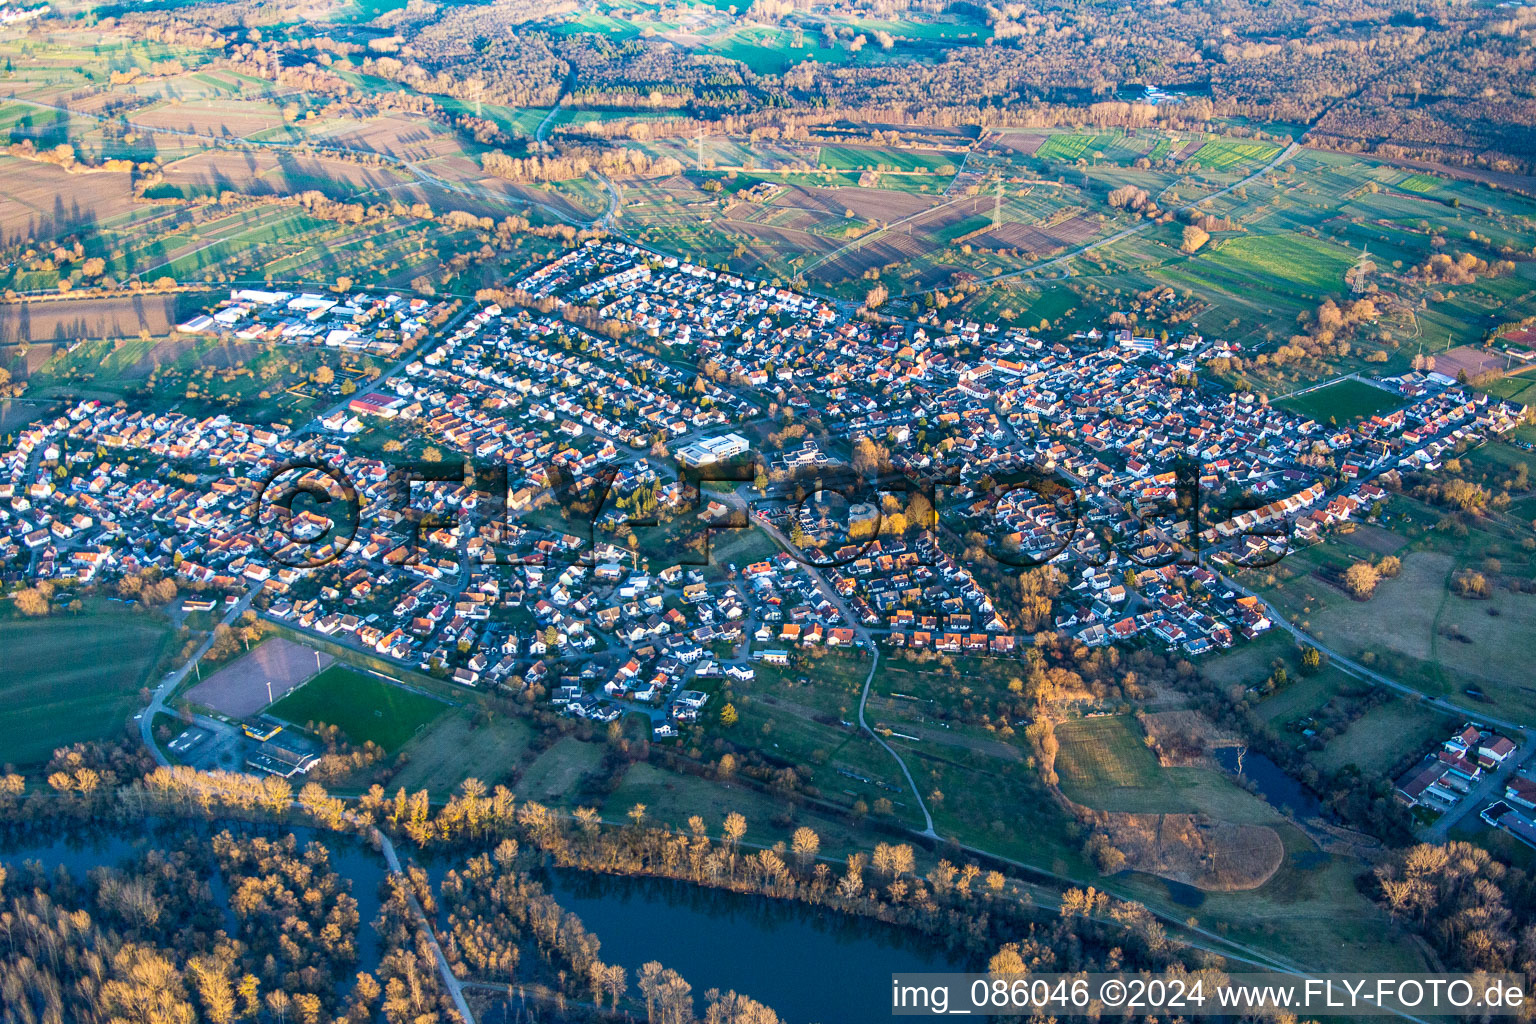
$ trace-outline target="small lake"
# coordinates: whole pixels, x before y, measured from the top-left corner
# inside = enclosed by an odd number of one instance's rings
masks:
[[[1242,772],[1238,771],[1238,747],[1225,746],[1215,749],[1215,757],[1225,770],[1251,782],[1259,793],[1274,807],[1287,810],[1297,817],[1303,819],[1319,816],[1323,813],[1322,805],[1312,794],[1265,755],[1249,750],[1242,756]]]
[[[611,877],[556,870],[547,882],[549,893],[602,940],[601,959],[626,967],[632,985],[642,964],[653,959],[683,975],[703,1008],[702,994],[710,988],[733,989],[773,1008],[788,1024],[858,1024],[889,1021],[890,977],[893,972],[956,972],[970,969],[963,957],[912,931],[800,904],[702,888],[664,880]]]

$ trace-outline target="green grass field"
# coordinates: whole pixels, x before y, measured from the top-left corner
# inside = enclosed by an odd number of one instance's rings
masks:
[[[562,23],[551,28],[555,34],[566,35],[580,33],[592,33],[615,39],[628,39],[639,35],[640,30],[630,23],[604,14],[589,11],[581,13],[571,20]]]
[[[1281,407],[1322,422],[1333,420],[1340,424],[1399,408],[1405,403],[1400,398],[1380,388],[1354,380],[1342,380],[1305,394],[1276,402]]]
[[[759,27],[743,27],[713,38],[707,48],[708,52],[743,63],[753,72],[759,74],[778,74],[790,66],[807,60],[832,64],[845,63],[849,58],[845,47],[825,48],[821,46],[819,38],[811,33],[805,33],[802,46],[794,47],[793,32],[786,29]]]
[[[1071,787],[1085,792],[1105,788],[1157,788],[1162,771],[1154,755],[1140,740],[1140,730],[1131,718],[1107,717],[1065,723],[1057,728],[1056,734],[1061,745],[1057,760],[1057,769],[1063,780],[1063,788]]]
[[[1197,259],[1250,277],[1262,287],[1282,291],[1304,290],[1317,296],[1342,291],[1345,272],[1353,265],[1353,256],[1335,245],[1300,235],[1255,235],[1227,239]]]
[[[772,795],[735,783],[669,772],[652,764],[639,762],[630,766],[618,788],[600,808],[606,821],[623,821],[636,803],[645,804],[648,820],[684,829],[688,818],[695,814],[703,818],[710,833],[719,836],[723,819],[732,811],[742,814],[747,820],[746,842],[768,845],[783,840],[792,829],[776,826],[773,820],[784,812],[784,803]],[[803,807],[795,812],[795,822],[812,828],[821,837],[821,854],[836,857],[856,850],[868,851],[872,843],[867,832],[849,824],[844,818],[821,815]],[[519,784],[518,795],[527,799],[527,787]]]
[[[437,799],[454,792],[463,779],[473,776],[490,785],[506,782],[526,753],[533,730],[523,719],[499,718],[487,724],[478,722],[472,709],[466,708],[440,718],[409,741],[400,752],[406,763],[389,781],[389,788],[403,787],[410,791],[426,789]]]
[[[1102,137],[1082,134],[1053,134],[1046,139],[1037,150],[1035,155],[1040,158],[1060,162],[1073,162],[1082,157],[1088,156],[1096,148],[1095,143]],[[1104,136],[1104,140],[1112,141],[1112,137]],[[1097,146],[1102,150],[1105,146]]]
[[[901,171],[921,171],[938,172],[947,168],[953,169],[958,161],[957,155],[887,148],[839,146],[824,146],[820,148],[819,165],[836,170],[883,169]]]
[[[1429,709],[1421,702],[1399,699],[1374,708],[1358,719],[1313,758],[1318,765],[1328,770],[1335,770],[1352,763],[1365,771],[1387,771],[1410,754],[1430,751],[1435,742],[1448,736],[1457,723]]]
[[[1306,549],[1281,563],[1281,577],[1272,585],[1260,584],[1267,599],[1330,647],[1433,696],[1446,695],[1466,702],[1465,690],[1472,686],[1485,692],[1489,714],[1526,722],[1536,711],[1536,690],[1527,685],[1527,668],[1536,650],[1536,597],[1497,588],[1488,601],[1471,601],[1452,595],[1447,585],[1458,564],[1478,564],[1478,533],[1467,538],[1442,539],[1437,533],[1419,542],[1456,545],[1457,554],[1436,550],[1414,550],[1403,553],[1399,576],[1382,581],[1369,601],[1354,601],[1319,575],[1321,565],[1337,569],[1351,560],[1330,543]],[[1393,499],[1394,511],[1403,499]]]
[[[269,708],[271,715],[296,724],[320,723],[337,726],[351,743],[359,745],[370,741],[392,752],[410,740],[422,726],[429,724],[449,709],[449,705],[442,700],[402,687],[342,665],[333,665],[306,684],[283,698]]]
[[[1325,704],[1336,689],[1341,676],[1336,672],[1331,671],[1311,676],[1293,677],[1288,684],[1260,702],[1258,710],[1265,720],[1276,726],[1280,726],[1309,714]]]
[[[1143,743],[1141,726],[1129,715],[1068,721],[1055,729],[1060,746],[1056,762],[1062,792],[1074,801],[1097,810],[1143,813],[1206,813],[1221,820],[1249,824],[1273,823],[1277,813],[1260,799],[1237,786],[1225,773],[1201,767],[1163,768],[1154,753]]]
[[[1397,183],[1397,187],[1409,191],[1420,194],[1435,191],[1444,185],[1443,179],[1424,174],[1413,173]]]
[[[1228,170],[1245,162],[1261,164],[1270,160],[1280,151],[1279,147],[1268,143],[1246,142],[1231,140],[1214,140],[1205,144],[1189,158],[1202,166],[1220,170]]]
[[[0,622],[0,650],[5,651],[5,670],[0,676],[0,761],[21,765],[45,762],[55,748],[68,744],[113,737],[138,705],[138,694],[171,633],[164,625],[126,614],[105,614]]]
[[[571,802],[576,785],[584,774],[598,767],[602,759],[603,748],[600,744],[584,742],[567,735],[532,760],[517,780],[517,792],[522,798],[563,805]]]

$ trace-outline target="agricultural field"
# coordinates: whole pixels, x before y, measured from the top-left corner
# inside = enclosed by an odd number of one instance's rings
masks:
[[[1395,183],[1396,187],[1420,194],[1432,193],[1444,185],[1442,180],[1431,175],[1418,173],[1408,175]]]
[[[807,33],[800,47],[795,45],[791,30],[765,27],[742,27],[711,37],[706,51],[729,60],[739,61],[756,74],[779,74],[796,63],[807,60],[830,64],[845,64],[851,58],[845,47],[823,48],[817,36]]]
[[[31,239],[40,240],[109,223],[134,211],[128,172],[106,171],[72,174],[56,166],[0,155],[0,230],[0,244],[13,244]],[[0,104],[0,114],[7,109]]]
[[[1493,245],[1531,248],[1530,202],[1482,186],[1345,154],[1302,151],[1267,173],[1243,182],[1274,158],[1293,126],[1244,124],[1235,135],[1140,130],[1013,130],[986,136],[937,130],[902,145],[861,146],[854,131],[818,147],[710,133],[706,163],[743,169],[734,187],[779,180],[793,188],[770,213],[751,214],[702,189],[719,171],[618,180],[623,231],[661,250],[858,301],[877,282],[898,298],[892,311],[918,312],[960,274],[998,281],[951,300],[972,316],[1022,323],[1102,316],[1122,306],[1121,296],[1170,285],[1182,306],[1200,309],[1195,327],[1261,348],[1286,324],[1344,290],[1343,274],[1368,246],[1384,286],[1429,256],[1437,231],[1452,249],[1473,231]],[[181,282],[338,280],[403,289],[425,286],[471,292],[525,263],[522,253],[464,264],[481,239],[409,216],[355,227],[320,222],[304,211],[260,206],[277,196],[310,189],[347,202],[395,201],[498,218],[524,214],[538,223],[588,224],[607,207],[607,190],[593,180],[517,185],[483,175],[478,162],[487,145],[444,123],[395,110],[358,117],[271,82],[212,66],[209,53],[135,43],[111,49],[72,36],[24,98],[40,104],[130,64],[145,71],[174,53],[181,72],[136,80],[133,132],[112,131],[84,107],[72,114],[13,101],[0,108],[0,130],[39,141],[67,141],[88,159],[120,154],[159,165],[155,176],[134,187],[123,172],[68,173],[51,165],[0,157],[0,180],[12,175],[16,187],[0,191],[0,235],[15,240],[89,226],[112,279],[169,277]],[[963,17],[833,18],[835,29],[892,35],[894,51],[806,32],[797,48],[791,27],[743,24],[705,3],[662,17],[642,7],[618,3],[550,21],[564,32],[595,34],[620,42],[648,30],[679,45],[746,61],[758,73],[775,73],[802,59],[839,63],[941,56],[944,46],[976,40],[985,27]],[[1487,280],[1431,300],[1416,318],[1396,315],[1379,326],[1390,360],[1381,372],[1402,369],[1395,345],[1423,339],[1431,349],[1477,341],[1490,317],[1536,312],[1526,268],[1514,278]],[[1144,189],[1165,209],[1206,199],[1200,211],[1233,222],[1193,258],[1179,251],[1177,226],[1141,224],[1107,206],[1108,193],[1125,185]],[[458,117],[482,117],[516,141],[544,126],[550,107],[477,102],[436,94],[431,101]],[[667,117],[666,111],[564,105],[546,128],[564,137]],[[32,293],[82,285],[78,266],[0,262],[0,286]],[[694,140],[636,133],[632,146],[694,166]],[[350,86],[406,94],[413,89],[349,64],[335,73]],[[1291,372],[1258,367],[1259,385],[1282,394]],[[971,148],[970,154],[922,149],[922,139]],[[91,195],[89,224],[74,207],[83,188]],[[864,172],[881,173],[878,189],[856,187]],[[233,193],[258,205],[222,210]],[[997,181],[1006,183],[990,230]],[[1094,246],[1129,226],[1135,233]]]
[[[1205,167],[1209,167],[1219,171],[1227,171],[1242,165],[1261,165],[1273,159],[1280,151],[1280,147],[1269,143],[1245,142],[1230,140],[1213,140],[1202,145],[1189,159]]]
[[[553,26],[551,30],[559,34],[591,33],[617,40],[631,38],[639,34],[639,29],[629,23],[595,11],[587,11],[572,19]]]
[[[835,170],[883,170],[888,171],[941,173],[952,170],[957,162],[957,155],[945,153],[846,146],[821,146],[818,162],[820,166]]]
[[[45,762],[55,748],[79,742],[114,739],[141,701],[141,691],[174,635],[165,624],[127,613],[89,612],[38,620],[14,619],[0,621],[0,649],[5,652],[6,671],[0,675],[0,732],[5,738],[0,759],[17,767]]]
[[[1113,143],[1114,136],[1098,136],[1079,134],[1050,134],[1035,152],[1036,156],[1042,159],[1071,164],[1081,158],[1091,157],[1095,151],[1102,151]]]
[[[1269,290],[1298,293],[1317,298],[1342,290],[1344,275],[1354,261],[1350,255],[1334,245],[1302,236],[1269,236],[1231,238],[1219,243],[1195,260],[1199,264],[1212,266],[1229,274],[1251,278]]]
[[[0,345],[37,344],[48,345],[87,339],[133,338],[166,335],[175,319],[178,301],[175,296],[146,294],[137,296],[19,301],[0,304]]]
[[[354,746],[372,741],[389,753],[397,750],[451,708],[443,699],[384,680],[338,663],[266,709],[273,716],[296,725],[320,724],[336,726]]]

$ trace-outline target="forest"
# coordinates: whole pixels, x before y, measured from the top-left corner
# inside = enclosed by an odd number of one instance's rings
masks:
[[[1180,91],[1180,120],[1233,117],[1306,126],[1308,141],[1316,146],[1525,171],[1536,148],[1531,46],[1536,19],[1532,9],[1390,1],[1368,6],[1348,0],[1296,0],[1264,5],[1106,5],[1078,1],[1061,4],[1008,3],[979,8],[961,2],[895,23],[920,34],[934,16],[980,17],[986,22],[976,43],[917,44],[876,61],[832,59],[829,47],[858,57],[864,41],[838,19],[890,10],[889,5],[753,4],[725,26],[782,26],[799,41],[782,73],[770,73],[700,47],[661,12],[651,17],[614,8],[633,28],[614,37],[569,24],[569,8],[561,4],[510,2],[469,6],[412,3],[379,16],[365,33],[339,22],[320,36],[285,32],[282,5],[200,3],[164,11],[124,11],[116,26],[151,39],[196,39],[272,76],[307,76],[311,87],[344,95],[353,90],[330,70],[351,67],[426,94],[536,108],[557,101],[619,115],[588,122],[596,132],[688,133],[692,124],[781,126],[803,116],[822,122],[846,118],[909,124],[1082,124],[1088,107],[1149,86]],[[669,114],[670,124],[624,114]]]

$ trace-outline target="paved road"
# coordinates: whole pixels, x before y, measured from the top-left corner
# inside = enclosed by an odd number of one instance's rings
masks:
[[[152,693],[150,704],[139,718],[140,735],[144,744],[159,765],[168,767],[171,763],[155,741],[153,735],[153,721],[158,714],[167,711],[165,701],[193,669],[211,647],[216,637],[211,630],[209,636],[184,665],[166,675]],[[221,624],[230,625],[242,615],[262,588],[262,584],[255,584],[226,612]]]
[[[1525,725],[1492,716],[1485,711],[1469,708],[1442,697],[1429,694],[1370,669],[1328,647],[1311,635],[1288,620],[1261,595],[1221,573],[1216,573],[1226,584],[1236,591],[1256,598],[1266,611],[1269,618],[1299,641],[1314,647],[1329,658],[1330,662],[1346,672],[1366,681],[1386,687],[1404,695],[1421,699],[1429,706],[1448,714],[1499,728],[1517,736],[1525,732]]]
[[[430,942],[441,978],[455,1005],[458,1012],[467,1024],[477,1024],[465,998],[462,982],[454,975],[438,942],[432,925],[419,903],[413,891],[407,889],[408,897],[411,908],[416,915]],[[402,868],[394,846],[388,836],[375,827],[372,833],[379,845],[391,873],[403,876]]]
[[[562,95],[553,106],[537,128],[535,134],[535,142],[540,143],[544,142],[552,123],[563,107],[566,96]]]
[[[925,820],[925,827],[919,834],[932,839],[940,838],[934,828],[933,820],[908,765],[898,752],[866,722],[865,709],[871,686],[879,664],[878,646],[870,632],[852,612],[843,599],[814,566],[805,565],[807,571],[824,597],[838,609],[843,619],[870,652],[873,661],[862,690],[858,713],[858,723],[896,762],[909,785]],[[757,525],[789,551],[798,551],[777,527],[763,519],[756,519]]]
[[[1221,579],[1236,591],[1257,598],[1271,620],[1299,641],[1314,647],[1329,658],[1331,664],[1356,677],[1406,696],[1422,700],[1428,707],[1456,717],[1501,729],[1520,743],[1515,752],[1495,771],[1487,774],[1468,795],[1418,835],[1423,842],[1445,843],[1451,829],[1472,812],[1481,808],[1502,794],[1505,783],[1536,751],[1536,746],[1525,739],[1525,725],[1489,715],[1484,711],[1467,707],[1440,696],[1434,696],[1366,667],[1330,648],[1288,620],[1262,596],[1218,572]]]
[[[212,645],[214,638],[211,634],[182,667],[168,674],[155,689],[149,706],[139,719],[141,737],[157,764],[168,768],[172,763],[153,739],[152,723],[157,714],[165,711],[165,700],[186,677]],[[442,980],[466,1024],[475,1024],[475,1019],[466,1002],[460,982],[453,974],[435,936],[432,925],[413,894],[409,897],[412,910],[429,937]],[[391,872],[398,875],[403,873],[395,848],[387,836],[375,828],[373,832]],[[245,611],[262,588],[262,584],[255,584],[222,618],[223,625],[231,625]],[[227,724],[198,716],[198,725],[222,731],[229,729]]]
[[[1451,829],[1469,814],[1478,811],[1501,796],[1508,780],[1531,755],[1533,747],[1528,744],[1516,749],[1495,771],[1487,773],[1469,794],[1427,828],[1419,833],[1421,841],[1439,843],[1446,842]]]
[[[350,395],[344,396],[327,408],[318,413],[306,424],[294,432],[295,437],[312,433],[326,432],[320,421],[338,412],[345,411],[353,401],[375,394],[408,364],[426,354],[481,308],[477,303],[465,303],[457,315],[440,328],[435,329],[435,337],[428,345],[418,346],[392,364],[384,368],[377,378]]]

